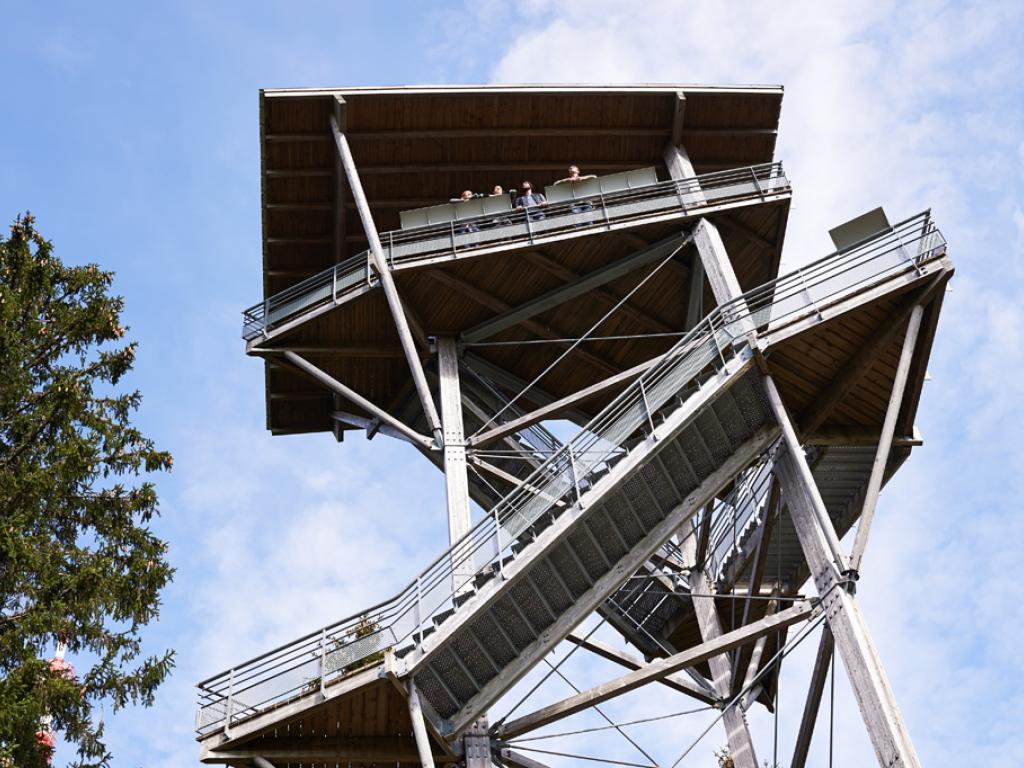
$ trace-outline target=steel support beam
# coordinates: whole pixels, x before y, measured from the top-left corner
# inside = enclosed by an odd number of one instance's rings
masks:
[[[501,738],[514,738],[658,680],[668,675],[708,660],[758,638],[763,635],[811,618],[819,613],[819,609],[806,600],[780,612],[669,657],[652,661],[644,667],[587,690],[505,724],[497,730]]]
[[[470,530],[471,522],[461,392],[459,374],[458,346],[454,336],[437,337],[438,374],[443,432],[443,450],[449,535],[449,543],[453,544],[460,539]],[[471,563],[467,562],[453,569],[453,590],[457,590],[472,578],[473,572]]]
[[[823,627],[804,710],[791,764],[791,768],[805,768],[814,728],[817,720],[822,695],[833,655],[834,641],[831,629],[827,625]]]
[[[868,484],[850,560],[850,566],[855,572],[860,569],[892,444],[896,423],[903,401],[903,397],[923,315],[923,305],[917,304],[911,312],[907,325],[900,357],[875,456]]]
[[[628,256],[606,265],[524,303],[513,307],[463,332],[461,337],[464,342],[470,343],[482,341],[508,328],[522,323],[559,305],[615,280],[635,270],[664,258],[688,243],[691,236],[685,233],[678,233],[652,244]]]
[[[377,273],[398,332],[399,339],[406,357],[428,424],[439,445],[443,442],[440,420],[429,389],[408,320],[383,251],[376,226],[373,220],[348,143],[335,115],[331,114],[330,121],[338,153],[360,216]]]
[[[407,437],[413,442],[429,449],[435,445],[430,438],[420,434],[355,391],[335,379],[294,352],[286,351],[281,356],[293,366],[316,380],[334,392],[341,395],[369,413],[380,418],[384,423],[388,424]]]

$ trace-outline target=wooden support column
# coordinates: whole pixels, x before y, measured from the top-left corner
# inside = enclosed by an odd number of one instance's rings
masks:
[[[370,248],[375,267],[398,332],[399,339],[406,357],[410,370],[427,422],[439,445],[443,442],[440,420],[429,389],[408,320],[384,254],[377,230],[346,138],[336,118],[332,113],[330,120],[335,142]]]
[[[334,216],[334,260],[336,264],[342,262],[347,255],[346,234],[346,217],[345,172],[340,156],[336,154],[335,161]],[[346,118],[346,103],[343,97],[335,96],[334,101],[334,116],[341,132],[345,132],[347,123]]]
[[[834,639],[830,629],[826,624],[823,628],[818,650],[799,731],[790,768],[805,768],[811,741],[819,710],[822,695],[833,655]]]
[[[896,423],[903,401],[903,397],[910,367],[923,315],[923,306],[919,304],[914,307],[909,318],[892,390],[884,419],[879,442],[869,479],[856,536],[850,559],[850,568],[859,572],[867,542],[893,440]]]
[[[443,432],[443,450],[449,534],[449,543],[453,544],[469,531],[471,523],[461,391],[459,377],[458,349],[456,340],[452,337],[439,337],[437,341],[438,371]],[[473,572],[470,561],[456,564],[453,575],[453,590],[457,590],[472,578]]]
[[[435,764],[418,693],[414,680],[411,676],[407,682],[409,712],[412,724],[416,744],[423,768],[434,768]]]
[[[839,541],[817,489],[787,412],[771,376],[764,376],[763,383],[770,405],[782,429],[784,443],[778,453],[775,470],[805,557],[810,568],[817,592],[821,596],[829,624],[880,765],[889,768],[920,768],[920,764],[859,606],[843,580],[844,558],[833,550]]]
[[[689,583],[694,610],[703,643],[711,643],[722,637],[723,633],[714,598],[715,591],[712,583],[705,570],[697,566],[696,537],[690,534],[681,542],[683,556],[690,569]],[[736,768],[758,768],[755,750],[743,710],[739,707],[733,706],[725,710],[722,720],[726,730],[729,752]],[[723,652],[708,659],[713,685],[718,695],[723,699],[729,698],[733,687],[731,657]]]
[[[886,768],[920,768],[920,764],[864,619],[845,578],[849,567],[797,436],[794,426],[771,375],[762,376],[765,395],[783,437],[775,459],[774,470],[783,499],[787,506],[828,622],[880,765]],[[720,237],[712,224],[702,219],[695,230],[694,237],[719,304],[740,297],[740,289]],[[754,331],[747,332],[748,343],[757,343]]]
[[[677,95],[677,103],[672,138],[666,145],[663,152],[664,162],[671,178],[677,180],[696,177],[695,170],[687,152],[681,142],[686,104],[685,94],[680,91]],[[692,257],[691,264],[687,308],[684,330],[691,330],[703,317],[703,294],[704,270],[700,258]],[[703,195],[694,195],[694,202],[703,202]]]

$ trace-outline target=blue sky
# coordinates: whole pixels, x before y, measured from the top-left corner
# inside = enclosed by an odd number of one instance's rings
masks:
[[[927,441],[883,495],[859,594],[925,765],[1020,765],[1024,759],[1018,724],[1024,719],[1024,666],[1015,643],[1024,622],[1015,590],[1024,537],[1021,504],[1024,453],[1018,436],[1023,386],[1024,90],[1017,40],[1024,16],[1017,3],[864,3],[822,13],[815,4],[647,2],[641,11],[607,0],[528,0],[518,4],[482,0],[471,3],[175,3],[156,8],[132,3],[2,3],[6,39],[0,57],[5,109],[0,128],[0,219],[30,208],[66,262],[96,261],[114,270],[140,357],[132,382],[145,393],[139,424],[176,457],[175,472],[160,480],[164,516],[158,524],[178,571],[159,622],[146,633],[152,648],[176,647],[179,667],[154,708],[106,715],[116,766],[175,766],[194,762],[192,684],[202,676],[385,597],[443,548],[446,539],[441,475],[403,445],[384,439],[337,444],[328,435],[272,439],[264,430],[262,366],[242,354],[238,312],[261,295],[257,90],[262,87],[479,82],[632,82],[782,83],[786,87],[778,151],[796,188],[783,269],[825,254],[829,227],[880,203],[897,219],[931,205],[958,270],[945,307],[918,424]],[[837,678],[838,766],[870,763],[862,727],[841,673]],[[781,754],[788,756],[810,661],[794,655],[780,717]],[[707,721],[637,731],[670,762]],[[659,695],[619,703],[617,713],[670,711],[687,703]],[[714,731],[687,765],[712,765],[711,752],[725,740]],[[575,659],[569,668],[579,684],[611,670]],[[761,743],[771,744],[771,720],[756,714],[751,721]]]

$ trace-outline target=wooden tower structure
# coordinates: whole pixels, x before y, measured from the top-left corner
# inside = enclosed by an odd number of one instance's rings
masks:
[[[916,767],[919,762],[857,601],[856,586],[880,489],[920,443],[914,421],[950,265],[942,237],[927,211],[891,224],[880,208],[831,231],[836,249],[792,273],[778,275],[792,187],[774,153],[782,88],[673,85],[353,88],[261,92],[264,299],[244,312],[245,351],[265,362],[267,428],[275,434],[331,431],[340,443],[354,434],[407,441],[444,473],[451,546],[395,596],[201,682],[196,726],[204,763],[262,766],[540,766],[515,745],[516,738],[643,685],[657,683],[718,708],[734,766],[759,766],[744,712],[773,706],[782,662],[796,637],[821,627],[818,655],[792,766],[804,766],[832,653],[846,670],[880,765]],[[517,682],[565,640],[624,666],[623,675],[531,713],[490,721],[487,711]],[[596,612],[636,650],[625,654],[575,631]],[[490,193],[495,184],[520,190],[448,202],[466,188]],[[579,430],[566,441],[547,428],[558,419]],[[522,200],[525,179],[547,200]],[[572,162],[583,177],[564,180]],[[840,540],[856,527],[852,550]]]

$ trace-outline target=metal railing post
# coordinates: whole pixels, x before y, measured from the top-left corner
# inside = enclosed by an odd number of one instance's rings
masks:
[[[574,453],[571,442],[567,446],[570,462],[570,469],[572,481],[575,490],[576,500],[580,504],[581,494]]]
[[[389,235],[388,252],[388,258],[387,260],[392,270],[394,269],[395,265],[393,249],[394,230],[390,230],[388,234]]]
[[[764,198],[764,194],[762,189],[757,178],[757,175],[754,167],[752,165],[749,169],[756,190],[759,196],[763,200]]]
[[[453,255],[457,249],[455,241],[455,235],[454,220],[449,222],[451,249]]]
[[[493,514],[495,525],[496,556],[498,561],[498,566],[499,576],[503,581],[504,577],[504,568],[500,538],[501,534],[501,530],[499,521],[498,508],[496,504]]]
[[[638,382],[642,403],[650,428],[652,437],[656,439],[654,422],[646,392],[644,385],[643,378],[639,378]]]
[[[714,314],[709,314],[707,318],[710,334],[716,350],[720,359],[723,369],[725,368],[726,362],[722,348],[719,342],[715,328],[712,319]]]
[[[332,290],[331,294],[333,302],[337,303],[337,281],[338,265],[336,264],[332,269]]]
[[[602,212],[605,220],[606,228],[610,229],[610,217],[608,211],[606,202],[602,191],[599,190],[599,196],[602,208]]]
[[[417,576],[416,583],[416,595],[415,618],[416,628],[414,634],[416,638],[415,642],[418,646],[422,641],[422,576]]]
[[[529,208],[524,206],[523,213],[524,214],[528,240],[532,243],[533,241],[533,236],[531,224],[531,218],[529,214]]]
[[[233,711],[233,692],[235,671],[233,667],[229,672],[229,683],[228,694],[225,712],[225,717],[223,731],[225,737],[230,737],[230,731],[231,719]]]
[[[325,695],[326,655],[327,642],[326,637],[326,627],[321,632],[321,651],[319,663],[319,667],[320,691],[321,695]]]
[[[264,298],[263,307],[262,332],[266,337],[270,320],[270,297]]]

